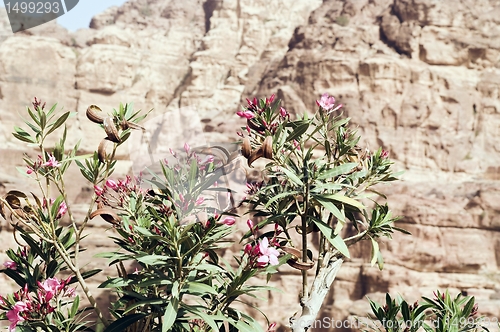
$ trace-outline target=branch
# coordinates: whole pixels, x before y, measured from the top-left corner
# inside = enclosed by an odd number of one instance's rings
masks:
[[[335,257],[333,252],[330,251],[325,254],[324,260],[325,264],[321,268],[318,274],[314,280],[309,298],[302,305],[302,312],[298,318],[294,317],[290,317],[290,326],[293,332],[306,332],[314,322],[321,308],[327,294],[329,293],[330,287],[334,280],[343,262],[342,259]]]

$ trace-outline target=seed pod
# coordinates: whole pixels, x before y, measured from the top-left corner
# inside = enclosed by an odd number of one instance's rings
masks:
[[[246,158],[249,158],[251,154],[251,146],[249,138],[248,139],[247,137],[243,139],[241,150],[242,155]]]
[[[311,269],[314,265],[314,262],[300,262],[299,259],[300,255],[301,257],[301,253],[298,249],[289,247],[282,247],[281,250],[288,254],[290,254],[293,256],[287,262],[287,264],[296,269],[301,270],[307,270]]]
[[[247,158],[248,160],[248,164],[250,167],[252,163],[256,160],[262,157],[269,159],[272,159],[273,154],[272,151],[272,136],[267,136],[262,145]]]
[[[5,196],[5,200],[9,206],[13,209],[21,209],[21,202],[17,196],[13,194],[8,194]]]
[[[4,210],[4,204],[1,200],[0,202],[0,214],[5,220],[6,218]]]
[[[247,119],[247,123],[248,127],[258,132],[265,130],[265,127],[263,126],[257,126],[251,119]]]
[[[94,105],[90,105],[87,109],[86,114],[88,119],[93,122],[95,123],[102,124],[104,120],[104,118],[97,113],[102,111],[98,106]]]
[[[15,217],[21,219],[26,219],[27,217],[27,216],[25,212],[22,208],[15,208],[12,210],[12,214],[10,216],[10,220],[12,221],[14,216]]]
[[[110,223],[115,226],[117,226],[121,224],[121,219],[115,212],[110,209],[102,208],[96,210],[90,214],[90,220],[99,215],[107,222]]]
[[[318,232],[319,230],[315,224],[310,224],[312,225],[307,225],[306,229],[306,233],[308,234],[312,232]],[[298,234],[302,234],[302,229],[298,224],[297,226],[296,224],[295,229]]]
[[[120,124],[120,126],[122,130],[131,129],[135,129],[145,131],[145,128],[137,124],[127,120],[123,119]]]
[[[109,140],[116,143],[120,143],[120,137],[117,130],[112,117],[106,117],[103,122],[105,131]]]
[[[106,149],[107,141],[108,143],[108,138],[103,138],[105,139],[102,139],[98,147],[98,158],[101,163],[105,163],[107,159]]]
[[[273,155],[273,147],[272,145],[273,141],[272,136],[267,136],[264,141],[263,146],[263,157],[268,159],[272,159]]]

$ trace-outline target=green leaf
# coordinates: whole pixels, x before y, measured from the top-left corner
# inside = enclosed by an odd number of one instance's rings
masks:
[[[129,279],[126,280],[122,278],[112,278],[105,281],[98,286],[98,288],[115,288],[127,286],[134,281]]]
[[[219,327],[216,322],[215,319],[219,319],[224,320],[227,318],[221,315],[209,315],[202,310],[206,310],[205,308],[197,306],[186,306],[186,310],[192,313],[200,318],[205,322],[211,327],[213,331],[219,331]]]
[[[255,329],[242,321],[229,320],[230,324],[237,328],[239,332],[255,332]]]
[[[474,297],[471,297],[467,303],[464,307],[463,312],[462,310],[463,317],[469,317],[469,316],[472,311],[474,305],[474,301],[475,301]]]
[[[136,258],[138,261],[148,265],[158,265],[165,264],[166,260],[172,259],[171,257],[159,255],[143,255],[141,256],[137,256]]]
[[[59,265],[57,261],[56,260],[52,260],[47,264],[46,273],[46,277],[49,278],[54,277],[56,273],[57,275]]]
[[[27,132],[26,135],[21,134],[17,133],[13,133],[13,136],[19,140],[22,141],[29,143],[36,143],[36,139],[35,141]]]
[[[287,137],[286,141],[289,142],[299,137],[303,134],[308,130],[310,124],[309,121],[302,121],[298,122],[294,122],[289,125],[293,125],[298,124],[294,129],[291,134]]]
[[[43,252],[41,248],[38,244],[29,234],[25,233],[21,233],[21,236],[24,240],[30,247],[31,251],[32,250],[39,256],[43,259],[46,260],[48,259],[47,255]]]
[[[40,121],[37,115],[34,114],[29,107],[27,107],[27,111],[31,118],[35,121],[38,126],[40,126]]]
[[[197,282],[189,282],[188,284],[184,286],[184,291],[185,291],[190,294],[198,295],[211,294],[217,295],[218,291],[213,288],[213,287],[206,284],[201,283]]]
[[[295,174],[291,171],[283,167],[281,167],[280,170],[287,175],[287,176],[291,181],[300,186],[302,186],[304,185],[302,181],[298,178],[296,174]]]
[[[312,218],[313,222],[317,225],[320,230],[333,246],[341,253],[345,256],[345,257],[350,258],[350,254],[347,246],[341,236],[339,235],[334,236],[334,231],[331,227],[319,220],[315,218]]]
[[[345,217],[340,210],[336,207],[334,203],[332,203],[330,199],[328,199],[323,196],[313,195],[312,197],[330,212],[337,218],[340,222],[345,223]]]
[[[91,277],[101,272],[103,270],[99,269],[94,269],[82,273],[81,276],[82,274],[83,279],[86,279]],[[76,282],[79,280],[75,277],[77,276],[73,276],[70,281],[69,284],[71,284]]]
[[[334,168],[326,171],[320,174],[317,178],[318,179],[330,179],[342,174],[345,174],[349,172],[353,169],[359,164],[357,163],[345,163]]]
[[[287,191],[274,196],[265,204],[264,208],[267,209],[271,204],[277,200],[290,196],[296,195],[300,193],[297,191],[293,191],[289,192]]]
[[[403,318],[405,322],[410,322],[410,314],[408,305],[406,301],[403,301],[401,305],[401,311]]]
[[[193,159],[190,166],[188,181],[189,185],[189,190],[192,191],[196,183],[198,172],[198,165],[196,159]]]
[[[17,283],[20,287],[24,287],[26,283],[26,280],[15,271],[10,269],[2,269],[4,270],[0,270],[0,272],[2,272]]]
[[[74,299],[73,303],[69,312],[70,313],[70,317],[75,317],[79,307],[80,301],[78,294]]]
[[[68,112],[64,113],[61,117],[58,118],[52,126],[47,132],[46,135],[50,134],[58,128],[66,121],[70,114],[69,110]]]
[[[384,260],[381,252],[379,251],[377,255],[377,264],[379,268],[379,270],[383,270],[384,264]]]
[[[138,321],[143,318],[147,315],[143,313],[135,313],[137,314],[132,314],[122,317],[114,322],[105,329],[104,332],[121,332],[126,331],[127,327]]]
[[[179,301],[176,297],[172,297],[166,309],[165,313],[163,317],[162,332],[167,332],[173,325],[177,317],[177,313],[178,309]]]
[[[330,199],[341,202],[354,207],[358,208],[359,210],[363,210],[365,207],[359,202],[351,198],[341,194],[332,194],[330,195],[326,195],[323,197]]]
[[[40,126],[42,130],[46,127],[47,119],[45,112],[42,111],[40,115]]]

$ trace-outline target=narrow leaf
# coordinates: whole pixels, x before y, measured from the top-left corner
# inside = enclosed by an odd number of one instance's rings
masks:
[[[321,174],[316,178],[320,179],[331,179],[337,176],[348,173],[358,165],[358,163],[345,163],[334,168],[326,171]]]
[[[46,135],[50,134],[58,128],[66,121],[70,114],[69,110],[68,112],[64,113],[61,117],[58,118],[49,130],[48,130]]]
[[[146,316],[146,314],[142,313],[135,313],[137,314],[132,314],[122,317],[114,322],[105,329],[104,332],[122,332],[127,330],[127,327]]]
[[[281,169],[291,181],[300,186],[301,186],[305,185],[303,183],[298,176],[289,170],[283,167]]]
[[[364,210],[364,206],[359,202],[351,198],[341,194],[331,194],[333,195],[329,195],[325,196],[326,198],[338,201],[349,205],[357,208],[360,210]]]
[[[350,258],[350,256],[348,248],[344,241],[340,235],[334,235],[334,230],[329,226],[321,221],[317,219],[313,218],[313,222],[317,225],[320,230],[334,247],[342,253],[345,257]]]
[[[166,309],[165,313],[163,317],[162,332],[167,332],[173,325],[176,319],[177,315],[179,301],[176,297],[172,297]]]

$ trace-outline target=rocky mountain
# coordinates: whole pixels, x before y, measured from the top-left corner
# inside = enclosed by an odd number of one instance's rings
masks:
[[[53,22],[12,35],[5,14],[0,15],[0,184],[0,190],[31,188],[14,167],[22,165],[22,152],[33,154],[33,150],[15,141],[10,133],[34,96],[78,113],[70,128],[73,142],[81,138],[84,151],[93,151],[104,134],[84,117],[88,105],[97,104],[104,110],[115,108],[122,102],[133,102],[136,108],[147,110],[154,108],[147,128],[156,133],[154,157],[161,156],[163,144],[171,135],[180,138],[188,132],[202,133],[205,141],[230,142],[235,139],[234,131],[243,123],[234,114],[246,97],[261,97],[276,93],[290,112],[297,113],[313,109],[315,100],[325,91],[335,96],[370,148],[385,147],[396,162],[396,168],[405,171],[401,182],[380,189],[387,194],[393,213],[403,216],[399,225],[411,231],[413,236],[397,235],[383,247],[386,263],[383,272],[369,266],[369,247],[361,245],[355,249],[356,257],[344,264],[321,316],[340,319],[353,315],[366,315],[368,308],[366,296],[377,299],[385,292],[400,293],[415,301],[420,295],[432,296],[432,290],[445,288],[476,296],[481,313],[491,318],[500,316],[500,5],[497,0],[244,0],[192,0],[178,1],[130,0],[120,7],[113,7],[93,18],[89,28],[70,33]],[[286,269],[271,282],[287,292],[272,294],[263,309],[279,306],[280,310],[271,310],[270,319],[286,324],[288,317],[298,309],[299,274]],[[76,208],[83,207],[90,190],[73,169],[74,185],[70,190]],[[134,170],[137,150],[133,147],[120,155],[122,175]],[[102,233],[88,241],[93,254],[110,233]],[[14,243],[8,228],[3,223],[1,250]],[[108,226],[97,221],[92,227],[97,231]],[[4,279],[0,279],[3,289],[10,287]],[[167,111],[177,115],[164,118]]]

